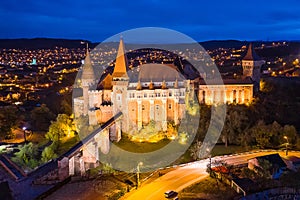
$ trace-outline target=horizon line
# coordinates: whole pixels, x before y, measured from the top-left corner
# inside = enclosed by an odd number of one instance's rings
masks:
[[[227,39],[223,38],[225,39],[211,39],[207,40],[197,41],[199,43],[204,42],[225,41],[229,41],[248,42],[300,42],[300,39],[286,39],[270,40],[252,39],[246,40],[248,39],[232,39],[234,38]],[[80,41],[83,41],[91,43],[103,43],[103,40],[102,42],[79,38],[74,38],[48,37],[20,37],[18,38],[0,38],[0,40],[31,40],[40,39],[59,40]],[[126,44],[153,44],[153,41],[152,43],[146,42],[139,41],[135,42],[130,42]],[[174,43],[168,42],[164,44],[188,44],[185,42],[180,42]],[[108,41],[113,43],[116,42],[120,42],[118,41]]]

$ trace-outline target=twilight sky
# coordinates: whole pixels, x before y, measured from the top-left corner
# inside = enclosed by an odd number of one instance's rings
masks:
[[[64,0],[4,0],[0,2],[0,38],[26,38],[43,37],[77,39],[87,39],[96,42],[100,42],[113,35],[125,30],[142,27],[160,27],[172,29],[179,31],[189,36],[198,41],[226,39],[253,40],[300,40],[300,0],[234,0],[230,1],[222,0],[152,0]]]

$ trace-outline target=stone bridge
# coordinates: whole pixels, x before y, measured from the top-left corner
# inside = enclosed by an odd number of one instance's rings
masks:
[[[110,141],[116,141],[118,142],[121,138],[121,119],[123,113],[119,112],[105,123],[91,133],[75,145],[68,151],[57,159],[58,169],[58,175],[61,180],[73,175],[83,175],[88,169],[97,167],[99,164],[99,150],[106,155],[109,151],[110,147]]]

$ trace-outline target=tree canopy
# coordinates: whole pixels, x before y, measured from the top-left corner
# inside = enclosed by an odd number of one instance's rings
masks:
[[[0,109],[0,137],[5,138],[9,138],[13,137],[12,132],[13,129],[18,127],[20,124],[23,118],[23,117],[18,114],[18,109],[14,106],[7,106]]]

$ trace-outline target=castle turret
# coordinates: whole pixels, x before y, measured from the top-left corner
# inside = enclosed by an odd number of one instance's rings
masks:
[[[128,81],[127,68],[127,58],[125,53],[125,49],[123,40],[121,37],[120,41],[117,56],[115,65],[114,70],[112,74],[113,80],[121,80]]]
[[[84,61],[84,64],[82,68],[82,75],[81,79],[82,83],[83,95],[84,102],[83,109],[83,115],[87,115],[88,114],[89,104],[89,97],[88,92],[92,85],[93,86],[95,83],[95,77],[93,68],[91,62],[90,54],[88,50],[88,46],[87,45],[86,57]]]
[[[246,77],[250,77],[254,83],[254,90],[255,92],[259,91],[260,75],[261,66],[266,62],[260,58],[256,53],[252,44],[253,43],[250,43],[248,48],[246,56],[243,58],[242,63],[243,71],[243,75],[246,79]]]
[[[123,39],[121,38],[119,45],[116,61],[113,73],[112,74],[113,95],[112,93],[113,110],[114,114],[115,114],[120,111],[123,113],[122,127],[126,132],[128,129],[128,118],[127,93],[127,89],[129,81],[129,78],[127,74],[127,61]]]

